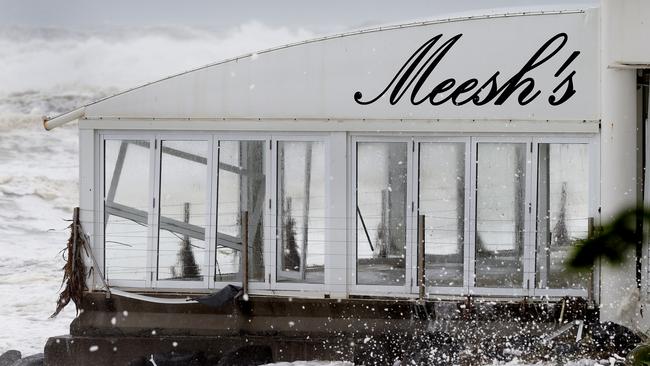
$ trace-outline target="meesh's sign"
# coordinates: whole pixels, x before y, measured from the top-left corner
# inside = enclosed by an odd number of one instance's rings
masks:
[[[569,68],[581,52],[574,49],[552,75],[542,75],[546,78],[557,80],[552,90],[541,90],[531,72],[553,58],[566,46],[568,38],[567,33],[559,33],[545,42],[514,75],[508,76],[497,70],[484,82],[475,77],[460,81],[451,76],[436,84],[433,88],[424,90],[423,86],[430,76],[436,72],[436,68],[453,49],[454,45],[461,40],[464,34],[458,34],[444,40],[444,34],[438,34],[421,45],[405,62],[381,92],[369,99],[365,99],[361,91],[355,92],[354,99],[358,104],[365,105],[377,102],[384,97],[393,106],[402,100],[405,94],[409,93],[410,104],[417,105],[427,102],[434,106],[450,103],[460,106],[470,103],[479,106],[487,104],[501,105],[512,97],[522,106],[526,105],[541,97],[547,99],[549,106],[557,106],[569,100],[576,92],[574,81],[576,70]]]

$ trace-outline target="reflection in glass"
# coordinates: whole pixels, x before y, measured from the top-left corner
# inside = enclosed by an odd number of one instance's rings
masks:
[[[206,208],[207,157],[208,149],[208,141],[161,141],[160,210],[158,248],[158,264],[157,279],[162,280],[179,280],[202,281],[204,273],[203,267],[207,253],[205,238],[205,228],[207,223]]]
[[[407,143],[395,142],[358,142],[357,147],[357,198],[357,283],[367,285],[405,285],[405,280],[407,171]]]
[[[588,231],[588,207],[589,191],[588,144],[539,144],[538,177],[538,203],[536,275],[538,288],[586,288],[587,275],[567,271],[565,263],[569,255],[575,240],[586,238]]]
[[[104,163],[105,239],[105,275],[108,280],[145,280],[148,271],[147,266],[147,249],[149,233],[148,214],[151,196],[149,187],[150,173],[150,150],[149,141],[125,140],[105,140]]]
[[[265,175],[265,143],[261,141],[219,141],[218,154],[219,167],[217,172],[218,176],[217,221],[217,244],[215,262],[215,281],[241,281],[242,212],[248,211],[249,217],[248,233],[249,243],[249,280],[258,281],[264,281],[264,260],[263,256],[264,232],[264,211],[266,180]]]
[[[425,216],[425,260],[426,268],[425,273],[427,286],[463,286],[464,213],[465,181],[465,143],[421,143],[419,147],[419,213]]]
[[[526,143],[478,143],[477,152],[476,233],[475,246],[476,286],[485,287],[523,287],[523,256],[524,244]]]
[[[278,211],[277,225],[278,229],[277,235],[278,239],[277,282],[294,282],[323,283],[324,279],[325,217],[325,184],[324,149],[322,142],[283,141],[278,143],[277,161],[278,167],[277,177]]]

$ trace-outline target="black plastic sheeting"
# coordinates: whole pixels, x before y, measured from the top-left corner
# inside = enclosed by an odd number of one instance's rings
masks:
[[[206,296],[193,299],[199,303],[212,307],[219,308],[227,304],[231,303],[244,292],[241,287],[233,285],[227,285],[219,291],[215,293]]]

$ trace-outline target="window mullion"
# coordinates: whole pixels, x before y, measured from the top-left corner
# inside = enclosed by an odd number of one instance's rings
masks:
[[[147,275],[145,279],[145,287],[156,287],[156,272],[158,245],[159,208],[160,200],[160,153],[159,155],[161,141],[158,138],[158,136],[154,136],[149,142],[154,144],[154,149],[150,149],[150,186],[151,204],[149,208],[149,225],[150,229],[148,239],[147,248],[148,252],[147,259]]]
[[[266,255],[266,266],[264,282],[266,283],[266,288],[271,289],[275,283],[275,277],[277,265],[277,208],[276,210],[277,202],[277,141],[273,136],[268,140],[269,148],[267,174],[268,178],[269,205],[264,205],[268,210],[268,221],[269,232],[267,236],[268,240],[266,242],[267,246],[265,251]]]
[[[410,271],[412,278],[410,290],[411,293],[418,293],[420,284],[419,283],[420,278],[417,277],[419,263],[418,259],[420,254],[418,251],[418,243],[420,239],[418,235],[419,231],[418,222],[418,218],[420,214],[420,204],[419,200],[420,194],[420,140],[414,139],[412,142],[413,146],[412,150],[412,162],[409,166],[410,172],[408,173],[410,182],[411,194],[409,198],[410,206],[407,210],[409,219],[411,223],[411,231],[413,235],[411,242],[412,249],[411,260],[412,265]],[[425,280],[425,286],[427,285]]]
[[[208,217],[208,221],[206,231],[206,235],[208,251],[208,255],[206,256],[205,273],[208,288],[215,288],[215,265],[217,228],[218,204],[218,182],[219,178],[218,174],[219,154],[219,149],[218,138],[213,135],[209,140],[209,153],[208,178],[207,193],[208,199],[206,209]]]
[[[413,218],[418,216],[414,209],[413,205],[415,201],[415,195],[417,191],[413,187],[414,183],[417,179],[416,169],[414,169],[415,157],[415,142],[412,137],[407,148],[407,178],[406,213],[405,217],[406,233],[406,251],[405,276],[406,276],[404,285],[408,288],[408,292],[417,292],[418,287],[417,268],[417,250],[418,234],[417,221]]]
[[[524,287],[528,290],[529,295],[534,295],[535,281],[536,233],[536,229],[537,187],[538,173],[537,169],[538,149],[538,140],[534,139],[528,142],[532,146],[528,151],[529,156],[527,160],[528,179],[527,180],[526,195],[527,199],[526,220],[527,224],[525,240],[525,254],[526,262],[524,263],[525,279]]]
[[[467,265],[465,273],[466,273],[466,286],[468,293],[472,293],[475,283],[475,273],[476,227],[476,217],[477,179],[476,175],[477,161],[477,141],[473,137],[468,140],[469,147],[468,163],[469,176],[468,174],[469,186],[469,190],[466,199],[468,217],[467,224],[468,237],[466,251],[466,255]]]

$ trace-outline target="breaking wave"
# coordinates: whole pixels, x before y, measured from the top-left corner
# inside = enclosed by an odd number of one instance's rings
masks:
[[[171,75],[225,59],[267,48],[311,38],[313,34],[307,30],[282,27],[272,27],[253,21],[221,33],[200,29],[176,27],[126,28],[118,30],[82,32],[55,28],[0,28],[0,113],[55,114],[70,110],[77,106],[111,94]]]

